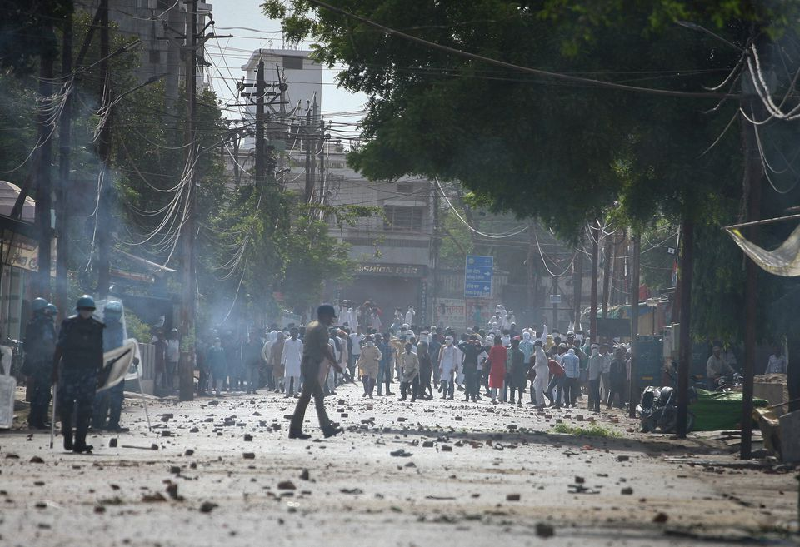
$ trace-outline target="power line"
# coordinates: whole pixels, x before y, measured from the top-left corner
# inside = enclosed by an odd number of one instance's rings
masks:
[[[694,98],[710,98],[733,97],[737,98],[741,96],[725,93],[703,92],[688,92],[631,86],[605,81],[592,79],[523,66],[464,51],[448,46],[429,41],[391,28],[364,17],[331,5],[319,0],[307,0],[312,4],[356,20],[379,29],[388,34],[432,48],[462,57],[503,67],[515,71],[528,73],[543,77],[570,82],[623,91],[644,93],[662,96]]]

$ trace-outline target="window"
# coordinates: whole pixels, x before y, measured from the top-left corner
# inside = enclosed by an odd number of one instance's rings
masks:
[[[282,64],[284,69],[290,69],[303,70],[303,58],[296,56],[282,56]]]
[[[384,210],[386,218],[384,222],[384,230],[397,232],[418,231],[422,231],[423,223],[423,216],[424,208],[420,207],[385,206]]]

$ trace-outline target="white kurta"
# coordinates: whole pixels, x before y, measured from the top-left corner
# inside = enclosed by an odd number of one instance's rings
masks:
[[[458,359],[459,351],[457,347],[453,346],[448,346],[444,345],[441,350],[441,355],[442,357],[440,366],[441,368],[441,376],[442,380],[452,381],[453,375],[457,370],[459,364]]]
[[[285,367],[285,377],[299,377],[301,374],[301,362],[302,358],[303,344],[301,340],[294,340],[290,339],[285,340],[282,355],[282,363]]]

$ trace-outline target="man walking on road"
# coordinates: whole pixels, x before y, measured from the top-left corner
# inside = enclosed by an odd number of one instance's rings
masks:
[[[335,312],[332,305],[320,305],[317,310],[317,320],[309,323],[306,328],[301,367],[301,371],[304,378],[303,388],[291,421],[289,439],[309,439],[310,435],[303,433],[302,429],[305,412],[313,395],[320,426],[326,438],[340,434],[343,430],[336,424],[331,422],[328,417],[324,405],[324,395],[319,378],[319,372],[323,359],[327,359],[338,372],[342,371],[333,354],[330,347],[328,329],[333,323]]]
[[[561,363],[565,371],[564,398],[565,406],[570,406],[575,407],[580,389],[579,383],[580,369],[580,360],[571,347],[563,356]]]

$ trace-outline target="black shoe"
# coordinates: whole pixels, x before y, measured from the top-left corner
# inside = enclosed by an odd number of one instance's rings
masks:
[[[308,434],[305,434],[301,432],[290,432],[289,435],[289,439],[303,440],[307,440],[311,438],[312,436]]]
[[[394,392],[391,392],[387,390],[386,394],[387,396],[391,396],[394,395]]]
[[[337,425],[323,431],[323,434],[325,438],[329,438],[340,434],[343,433],[343,429]]]
[[[131,431],[127,428],[123,427],[118,424],[115,425],[111,425],[107,426],[106,431],[116,433],[125,433]]]
[[[93,448],[93,446],[92,445],[88,445],[84,443],[85,444],[77,444],[73,446],[72,451],[72,452],[76,454],[87,453],[91,453]]]

